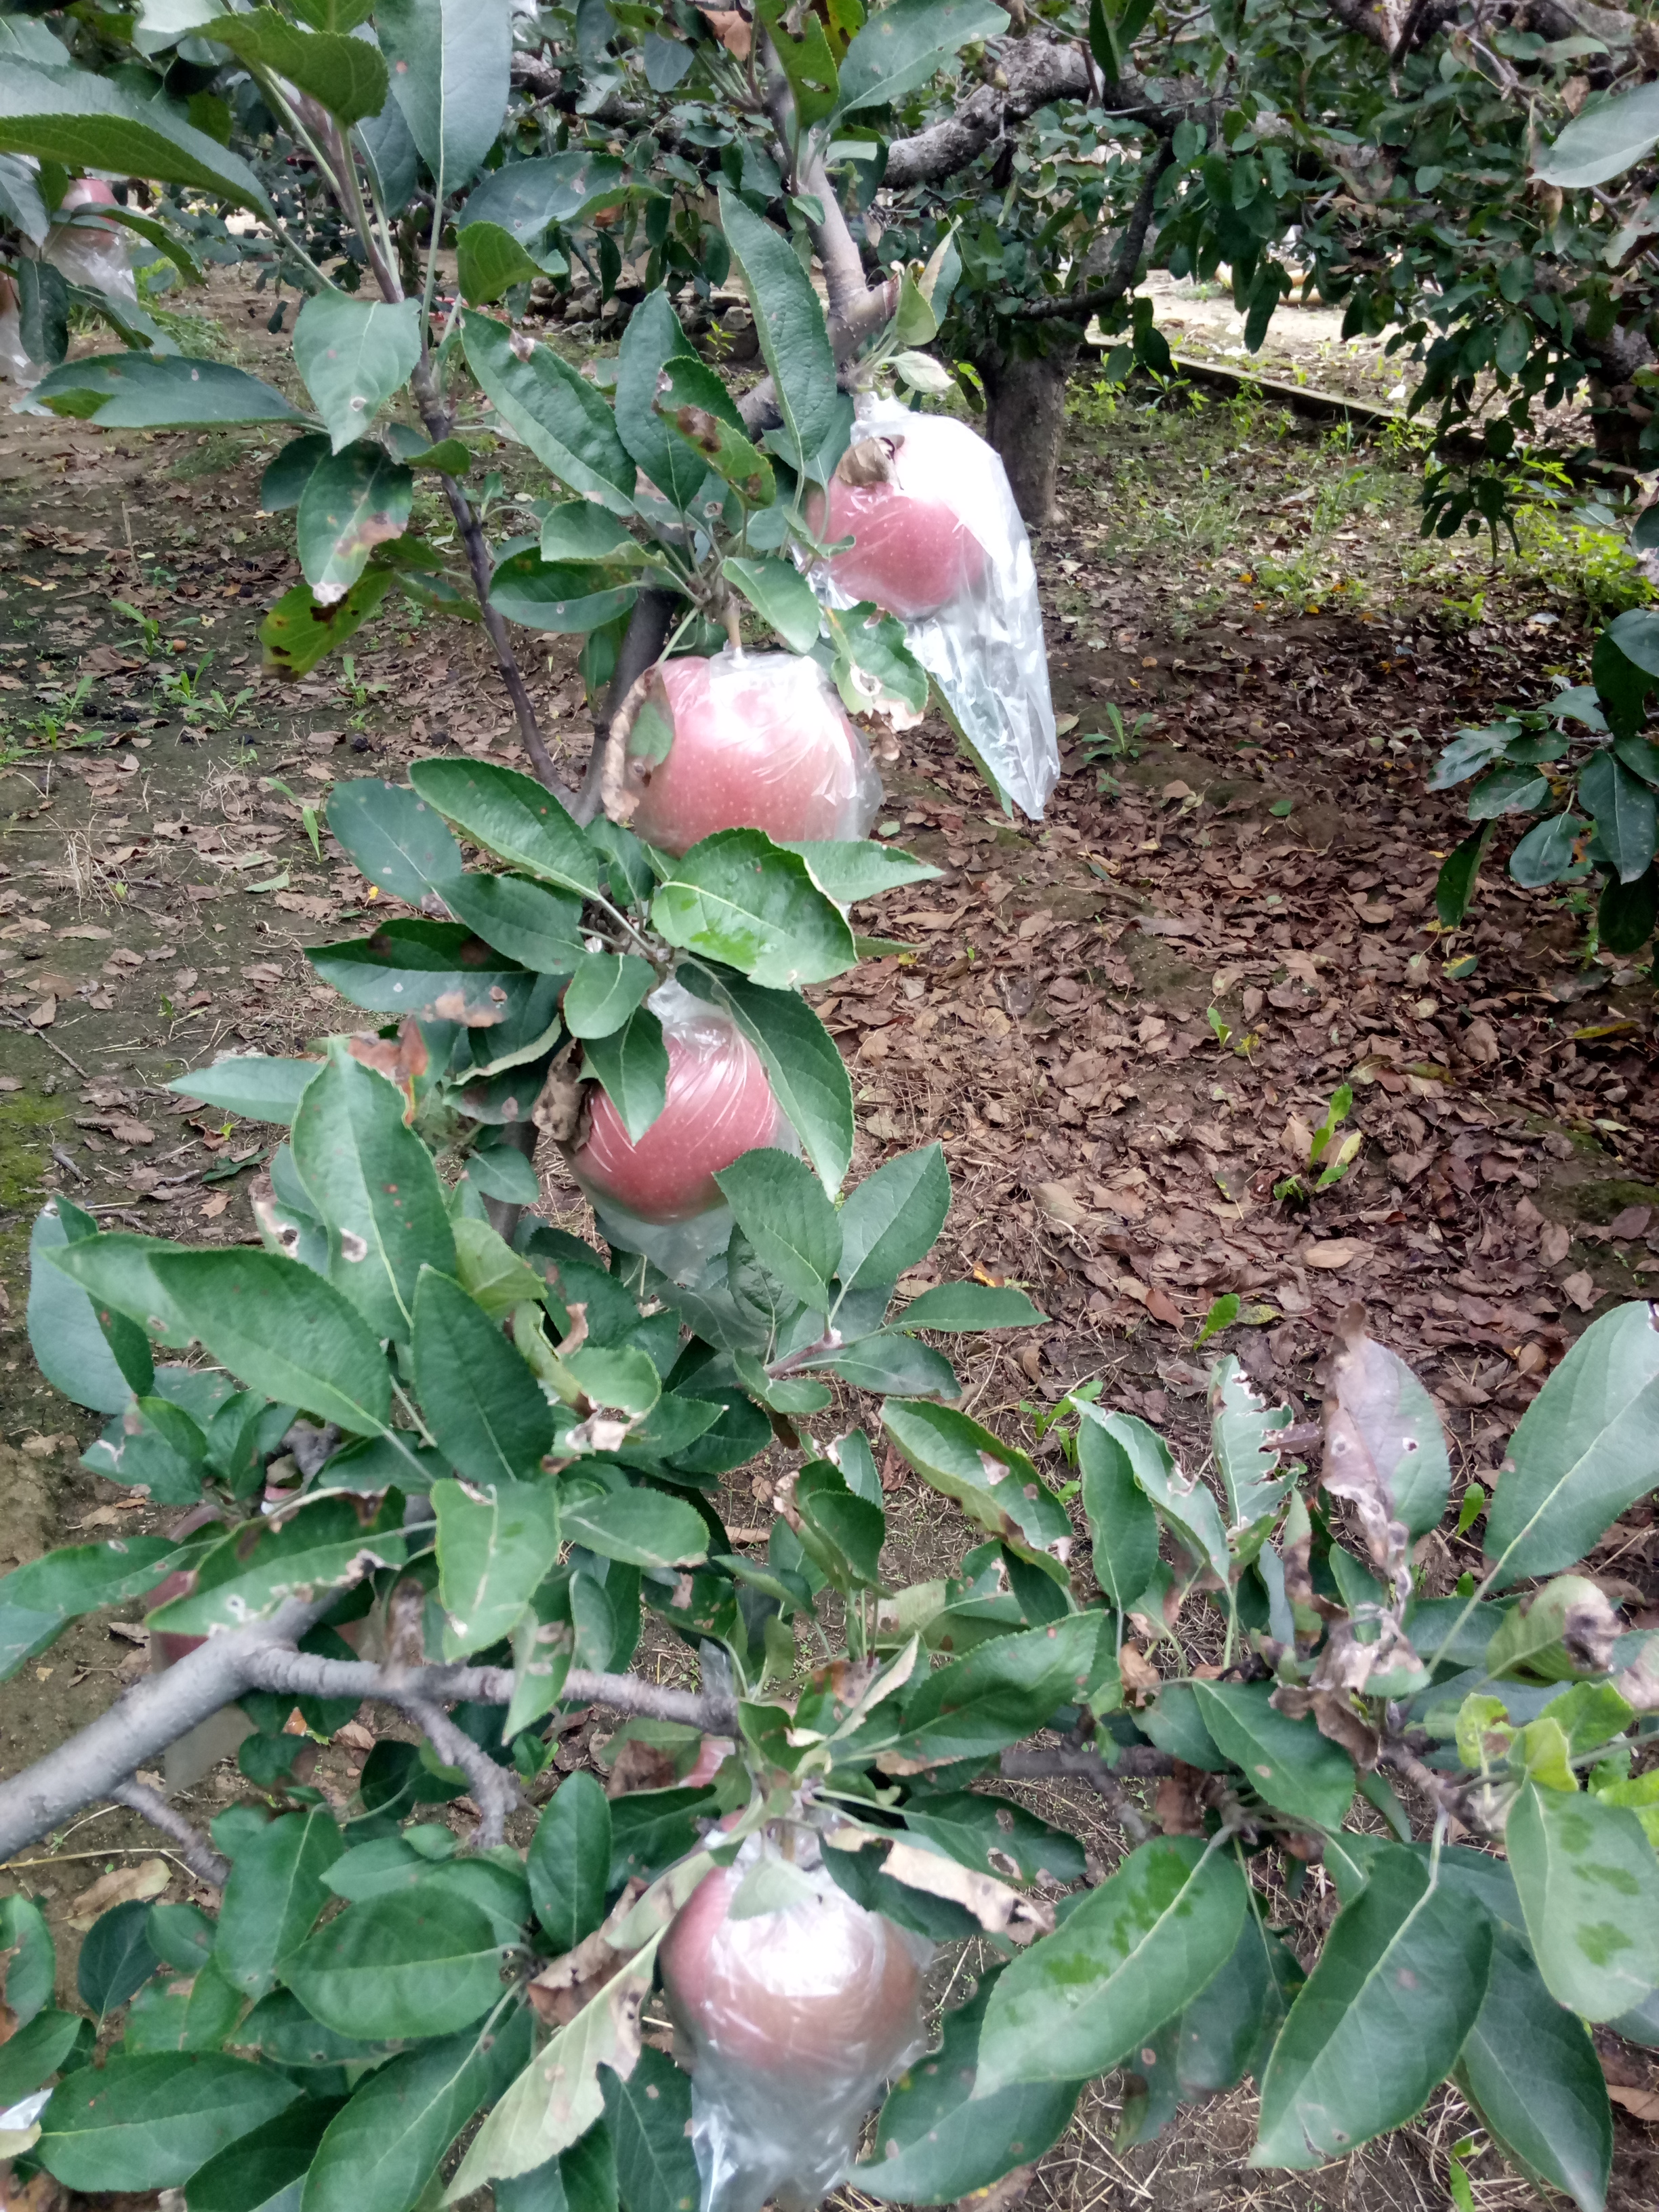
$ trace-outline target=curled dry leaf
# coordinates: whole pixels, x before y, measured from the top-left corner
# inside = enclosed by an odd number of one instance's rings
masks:
[[[586,1088],[573,1069],[575,1040],[571,1041],[557,1054],[550,1064],[542,1090],[532,1108],[532,1118],[537,1128],[557,1144],[569,1144],[576,1137]]]
[[[115,1905],[134,1900],[149,1900],[159,1896],[171,1880],[171,1869],[164,1860],[155,1856],[112,1871],[102,1877],[75,1899],[68,1920],[70,1926],[84,1933],[103,1912]]]
[[[1206,1829],[1200,1791],[1206,1778],[1200,1771],[1176,1759],[1171,1774],[1160,1778],[1154,1797],[1153,1817],[1164,1835],[1204,1835]]]
[[[1343,1694],[1334,1690],[1282,1683],[1273,1692],[1269,1703],[1289,1718],[1300,1720],[1311,1714],[1321,1734],[1348,1753],[1362,1771],[1373,1771],[1377,1764],[1379,1738]]]
[[[1323,1406],[1324,1454],[1322,1482],[1326,1489],[1355,1505],[1373,1566],[1391,1581],[1401,1604],[1410,1594],[1409,1531],[1395,1515],[1395,1483],[1424,1448],[1418,1429],[1420,1409],[1407,1407],[1407,1386],[1421,1396],[1421,1389],[1399,1357],[1366,1334],[1364,1307],[1358,1303],[1346,1309],[1339,1322]]]
[[[830,1849],[856,1850],[870,1845],[888,1846],[883,1871],[907,1887],[961,1905],[989,1933],[1005,1936],[1022,1945],[1054,1930],[1054,1908],[1044,1900],[1028,1897],[1009,1885],[940,1854],[880,1832],[848,1826],[831,1831],[823,1839]]]

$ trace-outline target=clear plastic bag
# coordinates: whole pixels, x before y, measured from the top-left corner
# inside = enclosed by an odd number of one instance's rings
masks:
[[[45,375],[45,369],[32,360],[22,344],[19,309],[15,289],[9,278],[0,275],[0,375],[22,390],[31,389]]]
[[[70,283],[137,303],[137,295],[125,234],[117,224],[104,221],[79,224],[60,220],[52,226],[41,249],[43,258],[54,264]],[[82,178],[72,181],[57,210],[64,218],[82,209],[116,204],[113,191],[100,179]]]
[[[726,1014],[672,981],[655,990],[645,1003],[661,1022],[670,1065],[664,1112],[635,1145],[610,1100],[596,1084],[590,1088],[585,1124],[568,1159],[573,1176],[593,1206],[601,1231],[615,1249],[641,1254],[674,1280],[690,1280],[729,1242],[732,1218],[713,1177],[745,1152],[764,1146],[796,1150],[796,1134],[774,1095],[760,1058]]]
[[[826,526],[821,501],[812,516],[829,539],[853,534],[855,545],[811,572],[820,598],[839,610],[871,599],[903,620],[911,648],[939,684],[969,745],[998,787],[1033,820],[1040,820],[1060,772],[1045,641],[1030,543],[999,456],[987,442],[955,417],[916,414],[896,401],[865,395],[858,400],[853,445],[831,484]]]
[[[757,827],[780,842],[865,837],[884,799],[879,776],[825,672],[811,658],[782,652],[752,653],[727,649],[712,657],[685,655],[666,662],[633,729],[628,760],[627,787],[638,802],[628,825],[647,842],[676,856],[709,834],[733,827]],[[651,757],[672,731],[666,757]]]
[[[932,1948],[846,1895],[823,1867],[817,1837],[807,1828],[785,1824],[748,1838],[732,1865],[706,1876],[665,1936],[659,1954],[662,1979],[693,2083],[692,2138],[702,2184],[702,2212],[755,2212],[769,2199],[790,2212],[814,2205],[853,2162],[862,2124],[890,2075],[926,2045],[921,2007],[922,1977]]]

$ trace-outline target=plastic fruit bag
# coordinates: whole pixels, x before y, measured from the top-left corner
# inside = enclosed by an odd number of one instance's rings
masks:
[[[759,828],[778,842],[865,837],[883,801],[881,781],[831,683],[814,659],[785,652],[751,653],[728,649],[711,657],[685,655],[665,662],[634,724],[628,750],[626,788],[637,802],[628,825],[648,843],[677,856],[708,835],[733,827]]]
[[[669,1067],[664,1111],[637,1143],[631,1142],[617,1109],[597,1084],[592,1085],[569,1164],[575,1180],[593,1206],[601,1231],[617,1249],[641,1253],[665,1273],[678,1279],[698,1270],[730,1240],[732,1218],[714,1176],[747,1151],[763,1146],[795,1150],[795,1133],[774,1095],[763,1063],[727,1014],[672,981],[660,986],[645,1002],[662,1024]]]
[[[814,568],[811,578],[822,599],[838,610],[871,599],[903,621],[911,648],[938,684],[967,743],[994,782],[1032,819],[1041,819],[1059,775],[1059,756],[1036,580],[1027,535],[997,453],[965,424],[951,417],[916,414],[897,402],[866,395],[859,398],[852,444],[830,483],[827,519],[821,495],[809,509],[809,519],[830,542],[851,534],[854,546]]]
[[[702,2212],[755,2212],[769,2199],[791,2212],[815,2204],[854,2160],[862,2123],[890,2075],[925,2045],[921,2006],[922,1976],[932,1948],[843,1893],[823,1868],[812,1831],[789,1824],[750,1836],[730,1868],[714,1869],[697,1887],[665,1936],[659,1956],[664,1986],[693,2084],[692,2138],[702,2184]]]
[[[43,258],[55,265],[70,284],[136,302],[137,295],[125,234],[118,225],[106,221],[76,223],[66,220],[79,210],[117,204],[112,189],[100,179],[81,178],[71,182],[57,211],[60,218],[50,229],[41,251]]]
[[[40,380],[46,371],[29,356],[22,343],[19,308],[15,287],[9,278],[0,274],[0,375],[25,391]]]

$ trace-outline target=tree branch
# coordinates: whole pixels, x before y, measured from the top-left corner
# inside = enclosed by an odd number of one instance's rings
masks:
[[[1174,159],[1170,138],[1159,139],[1155,154],[1149,158],[1139,192],[1117,252],[1102,284],[1079,295],[1058,296],[1031,302],[1019,311],[1020,320],[1036,321],[1061,319],[1081,321],[1115,306],[1134,284],[1152,215],[1158,184]]]
[[[1121,1786],[1123,1778],[1168,1774],[1174,1770],[1173,1758],[1151,1747],[1122,1747],[1110,1765],[1098,1752],[1087,1748],[1044,1748],[1006,1751],[1000,1756],[1000,1772],[1010,1780],[1044,1779],[1073,1776],[1083,1780],[1100,1796],[1133,1846],[1145,1842],[1155,1832],[1153,1826]]]
[[[194,1826],[149,1785],[132,1780],[117,1784],[109,1793],[112,1801],[132,1810],[173,1840],[183,1862],[198,1879],[216,1888],[222,1888],[229,1873],[229,1863],[220,1855]]]
[[[441,1761],[464,1772],[481,1817],[473,1841],[482,1850],[504,1842],[506,1816],[524,1801],[516,1777],[487,1753],[437,1705],[405,1695],[396,1699],[422,1729]],[[394,1694],[387,1689],[381,1695]]]
[[[336,1594],[311,1604],[289,1599],[270,1619],[214,1637],[170,1668],[145,1679],[69,1741],[11,1778],[0,1790],[0,1864],[88,1803],[111,1800],[116,1789],[192,1728],[257,1684],[258,1661],[276,1650],[291,1646],[315,1624]]]

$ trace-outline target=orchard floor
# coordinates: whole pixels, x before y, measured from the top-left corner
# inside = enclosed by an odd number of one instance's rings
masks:
[[[1249,401],[1162,412],[1080,378],[1068,434],[1059,522],[1037,544],[1066,772],[1045,826],[1005,823],[934,725],[906,735],[880,827],[944,868],[939,882],[892,896],[864,927],[911,945],[818,995],[855,1076],[860,1176],[896,1151],[939,1137],[957,1199],[931,1277],[981,1272],[1026,1284],[1049,1320],[968,1356],[963,1405],[1028,1443],[1034,1417],[1084,1380],[1167,1431],[1189,1466],[1201,1463],[1208,1360],[1232,1350],[1267,1386],[1311,1411],[1331,1322],[1356,1297],[1434,1391],[1454,1439],[1458,1480],[1491,1485],[1514,1420],[1577,1329],[1659,1274],[1659,1103],[1652,1088],[1656,994],[1636,966],[1590,957],[1573,898],[1515,891],[1494,854],[1468,926],[1448,944],[1431,930],[1437,859],[1460,834],[1456,805],[1425,792],[1434,750],[1456,727],[1582,675],[1595,609],[1640,589],[1606,548],[1545,513],[1527,520],[1520,556],[1420,544],[1411,460],[1327,437]],[[97,1425],[38,1376],[24,1329],[28,1228],[43,1194],[60,1188],[120,1224],[201,1242],[250,1238],[247,1190],[270,1133],[180,1105],[162,1083],[227,1049],[292,1050],[348,1018],[307,969],[302,947],[363,926],[368,888],[326,836],[313,854],[301,817],[336,781],[444,748],[515,758],[511,723],[473,634],[389,609],[310,682],[284,688],[260,674],[260,612],[294,579],[289,518],[258,514],[258,474],[277,441],[246,432],[137,436],[0,413],[0,1571],[58,1541],[154,1525],[148,1504],[76,1465]],[[1117,2151],[1121,2077],[1097,2090],[1030,2186],[1032,2206],[1370,2208],[1438,2206],[1468,2113],[1448,2093],[1413,2127],[1314,2176],[1252,2173],[1248,2093],[1187,2109],[1155,2143]],[[0,1771],[13,1771],[92,1717],[146,1662],[100,1621],[84,1624],[0,1692]],[[126,1814],[91,1815],[12,1869],[53,1915],[71,1988],[75,1900],[106,1869],[154,1863],[179,1897],[190,1882]],[[1346,1177],[1297,1213],[1273,1199],[1295,1137],[1346,1083],[1363,1146]],[[1659,1527],[1647,1504],[1611,1529],[1593,1564],[1632,1618],[1659,1626]],[[568,641],[524,639],[538,709],[567,758],[580,762],[587,723]],[[218,276],[198,337],[281,381],[291,373],[257,305]],[[942,1570],[954,1537],[896,1475],[888,1566],[896,1583]],[[1629,2212],[1659,2197],[1659,2136],[1622,2114],[1613,2203]],[[401,1732],[374,1710],[321,1758],[317,1779],[343,1799],[373,1731]],[[1488,2154],[1470,2169],[1481,2212],[1525,2199]],[[1426,1573],[1449,1587],[1479,1539],[1432,1538]],[[201,1818],[247,1787],[224,1762],[189,1797]],[[724,1501],[734,1526],[764,1518],[765,1470]],[[1610,2079],[1654,2087],[1646,2057],[1608,2046]],[[1335,1908],[1317,1869],[1294,1912],[1310,1929]],[[1205,1316],[1231,1293],[1240,1317],[1198,1350]],[[580,1201],[547,1163],[548,1209],[572,1220]],[[424,494],[416,520],[441,538],[446,518]],[[1097,1820],[1095,1852],[1109,1864],[1121,1839]],[[592,1725],[562,1754],[592,1756]]]

